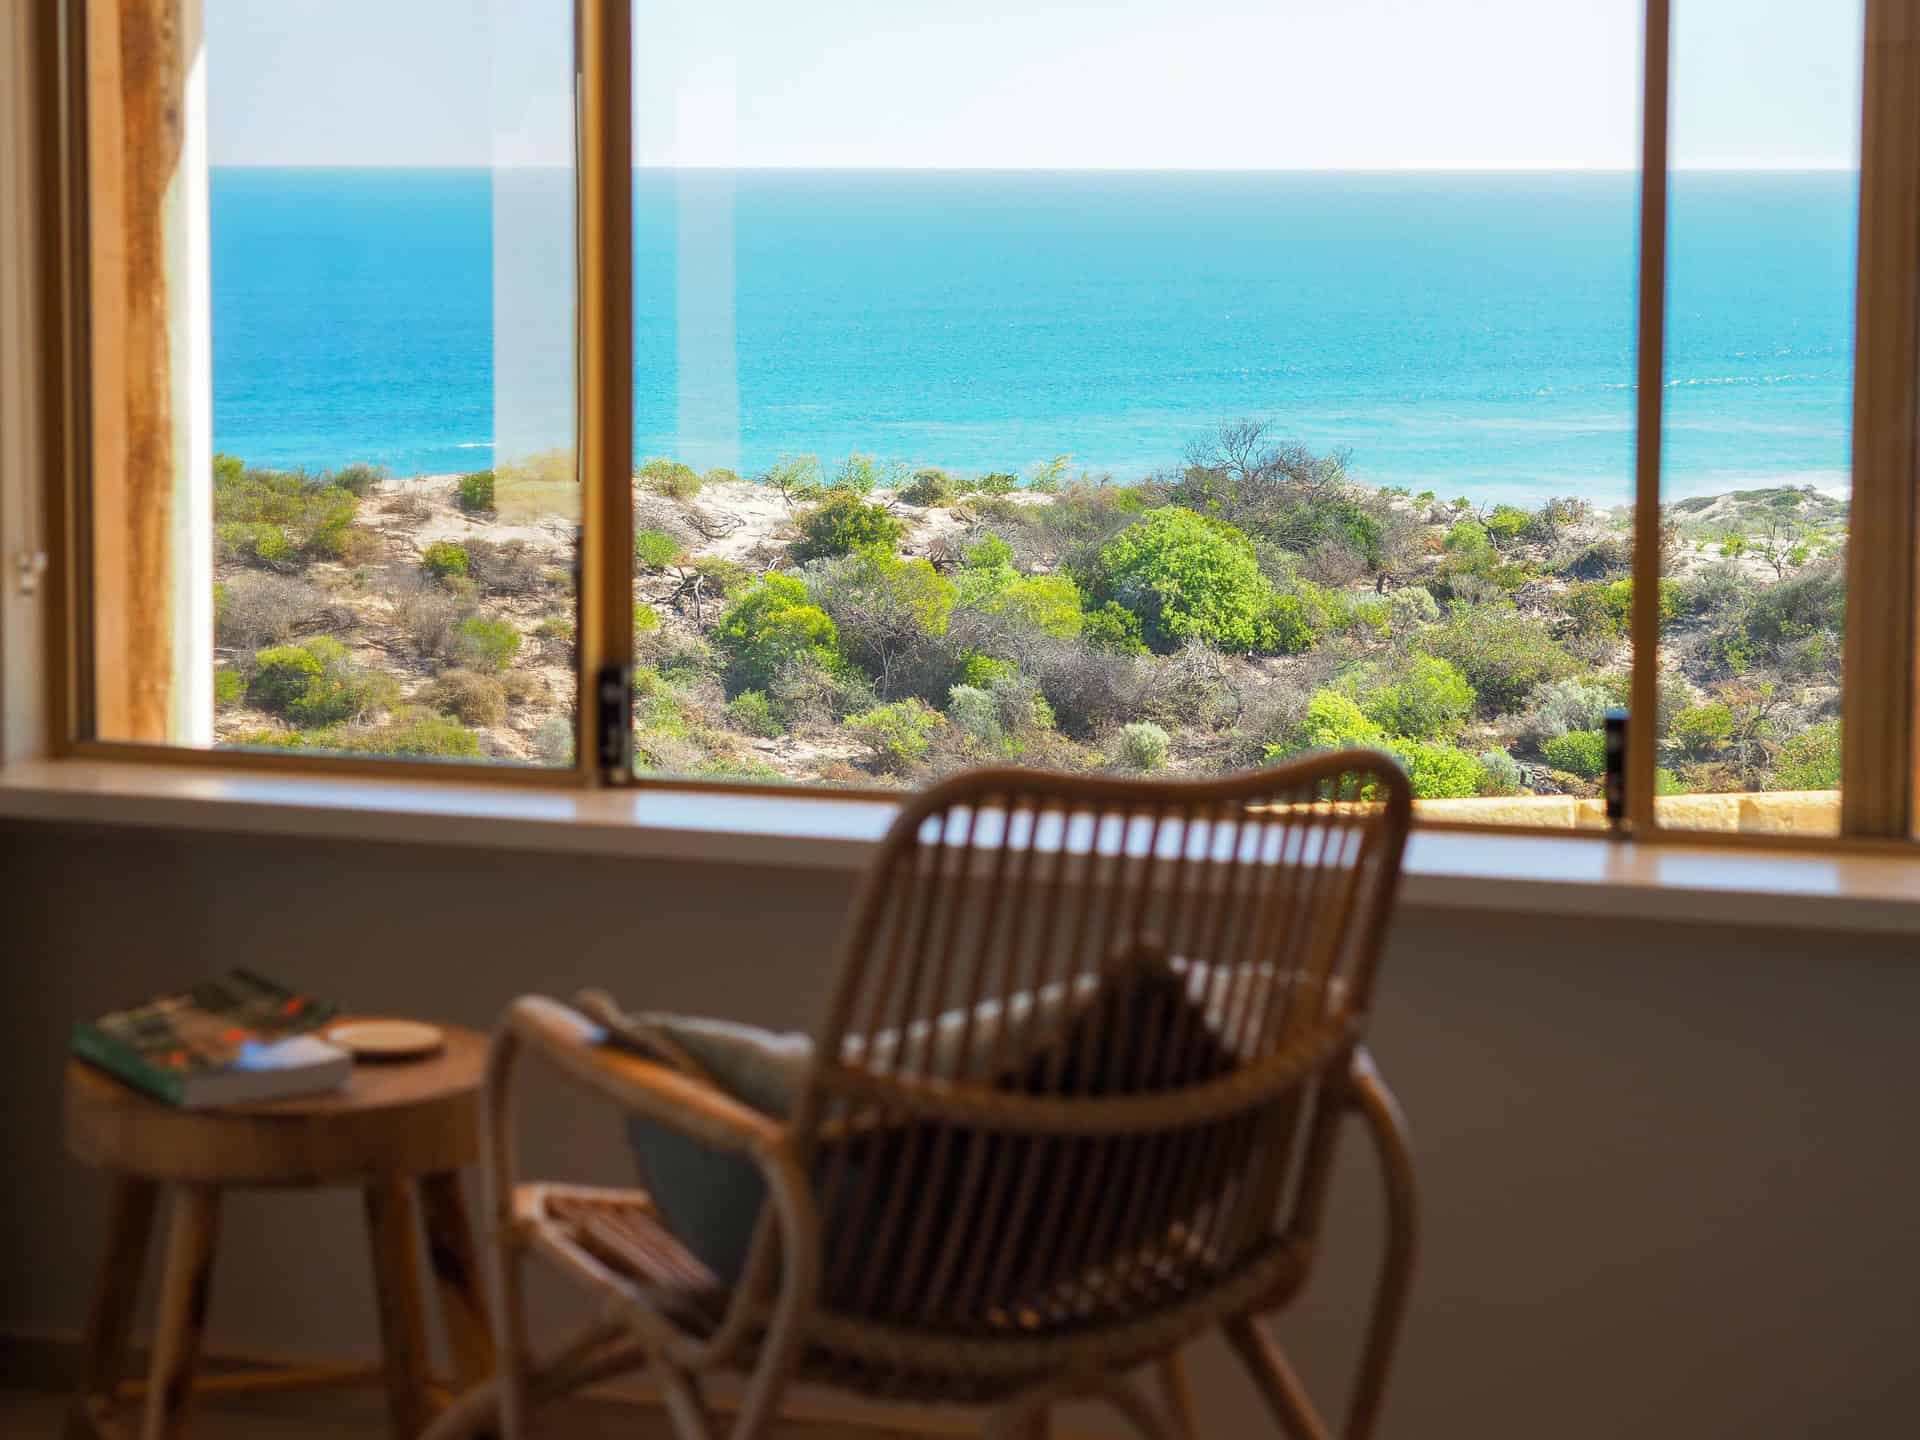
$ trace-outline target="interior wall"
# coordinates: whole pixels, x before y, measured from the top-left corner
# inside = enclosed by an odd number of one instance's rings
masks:
[[[1908,1141],[1920,1080],[1920,971],[1905,940],[1405,913],[1398,919],[1383,977],[1373,1046],[1412,1123],[1425,1213],[1413,1309],[1387,1407],[1384,1435],[1781,1437],[1905,1433],[1920,1405],[1912,1277],[1920,1274],[1920,1158]],[[103,1181],[63,1155],[60,1080],[70,1022],[243,960],[362,1011],[404,1011],[485,1026],[514,993],[604,985],[638,1005],[726,1014],[786,1029],[812,1025],[851,881],[814,872],[636,865],[591,859],[105,829],[0,827],[0,941],[8,982],[0,1136],[10,1176],[0,1248],[0,1334],[71,1332],[79,1328],[103,1215]],[[369,1353],[375,1327],[356,1198],[324,1192],[236,1196],[225,1214],[209,1332],[213,1345],[312,1354]],[[1311,1382],[1337,1397],[1356,1343],[1381,1225],[1370,1156],[1351,1143],[1342,1158],[1326,1257],[1299,1310],[1279,1327]],[[528,1167],[579,1178],[621,1181],[629,1169],[607,1114],[546,1085],[529,1095]],[[1196,1358],[1209,1435],[1273,1434],[1223,1350],[1206,1346]]]

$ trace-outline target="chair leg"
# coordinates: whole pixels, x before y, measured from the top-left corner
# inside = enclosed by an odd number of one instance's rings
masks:
[[[1355,1055],[1350,1077],[1352,1097],[1379,1151],[1386,1200],[1388,1227],[1387,1248],[1375,1293],[1373,1312],[1360,1368],[1350,1398],[1346,1430],[1347,1440],[1369,1440],[1382,1406],[1390,1366],[1407,1309],[1418,1242],[1418,1211],[1411,1147],[1403,1114],[1368,1053],[1363,1049]]]
[[[1176,1350],[1165,1356],[1157,1366],[1163,1406],[1179,1440],[1199,1440],[1200,1430],[1191,1380],[1183,1354]]]
[[[193,1397],[193,1383],[209,1299],[221,1193],[217,1186],[187,1185],[176,1188],[170,1217],[164,1280],[149,1375],[142,1434],[145,1440],[179,1440],[186,1435]]]
[[[1293,1440],[1332,1440],[1332,1434],[1307,1396],[1303,1385],[1278,1346],[1268,1337],[1258,1321],[1249,1316],[1239,1316],[1225,1322],[1226,1335],[1282,1427]]]
[[[124,1365],[130,1327],[149,1246],[159,1189],[154,1182],[118,1175],[112,1186],[107,1243],[98,1270],[83,1341],[81,1382],[67,1426],[67,1440],[91,1440],[95,1432],[93,1406],[109,1408]]]
[[[421,1293],[417,1228],[418,1210],[410,1181],[390,1179],[368,1184],[364,1193],[379,1314],[384,1373],[394,1440],[417,1440],[431,1416],[427,1392],[429,1371],[423,1297]]]

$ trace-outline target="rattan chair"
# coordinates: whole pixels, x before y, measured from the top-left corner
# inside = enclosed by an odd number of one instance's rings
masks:
[[[440,1417],[435,1440],[495,1428],[517,1438],[538,1402],[643,1366],[660,1386],[677,1432],[696,1440],[722,1433],[702,1391],[707,1378],[728,1371],[746,1380],[727,1435],[766,1435],[788,1383],[802,1379],[893,1402],[981,1406],[991,1435],[1045,1435],[1051,1408],[1079,1397],[1102,1397],[1150,1438],[1198,1434],[1180,1347],[1221,1326],[1289,1435],[1366,1437],[1374,1427],[1408,1291],[1415,1223],[1411,1158],[1397,1108],[1362,1045],[1373,978],[1411,813],[1406,778],[1386,757],[1356,750],[1226,780],[1163,783],[988,769],[942,782],[904,803],[859,894],[801,1095],[785,1120],[748,1108],[701,1079],[618,1048],[574,1009],[537,997],[514,1002],[494,1041],[486,1098],[500,1374]],[[515,1062],[528,1051],[627,1112],[753,1162],[767,1191],[745,1272],[727,1287],[671,1234],[646,1192],[521,1182],[507,1116]],[[1349,1112],[1360,1115],[1380,1150],[1389,1230],[1365,1348],[1341,1433],[1323,1421],[1260,1321],[1300,1291],[1320,1237],[1337,1137]],[[532,1255],[548,1262],[600,1300],[599,1319],[562,1348],[536,1357],[525,1330],[522,1267]],[[977,1041],[962,1073],[934,1073],[932,1036],[942,1015]],[[1030,999],[1049,988],[1076,997],[1071,1021],[1045,1022]],[[1157,1372],[1157,1398],[1128,1377]]]

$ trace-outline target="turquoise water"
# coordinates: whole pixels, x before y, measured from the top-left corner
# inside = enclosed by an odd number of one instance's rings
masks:
[[[853,451],[968,470],[1020,470],[1064,452],[1079,466],[1130,478],[1166,466],[1224,417],[1270,417],[1279,432],[1319,447],[1348,447],[1359,479],[1497,499],[1575,492],[1613,504],[1631,491],[1636,177],[1619,174],[643,172],[636,176],[636,447],[753,474],[782,453]],[[559,172],[216,169],[212,184],[215,445],[259,464],[323,466],[370,458],[404,474],[480,468],[495,452],[564,443],[570,421],[571,198]],[[1668,493],[1678,496],[1764,482],[1845,486],[1850,405],[1854,175],[1696,172],[1674,177],[1667,437]]]

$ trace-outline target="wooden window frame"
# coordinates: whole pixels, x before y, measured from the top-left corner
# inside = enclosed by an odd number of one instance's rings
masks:
[[[632,672],[631,506],[620,478],[632,474],[632,111],[632,0],[575,0],[577,231],[577,412],[583,516],[577,634],[576,763],[567,768],[206,749],[92,739],[86,678],[91,664],[91,467],[88,270],[87,75],[82,37],[90,0],[58,0],[43,7],[35,65],[42,94],[59,96],[54,123],[44,126],[39,198],[50,378],[46,387],[47,533],[55,564],[47,609],[48,730],[54,755],[358,778],[431,779],[568,788],[631,786],[821,798],[891,798],[898,793],[632,774],[631,765],[600,766],[597,751],[607,701],[598,682],[606,672]],[[1609,831],[1421,819],[1423,828],[1567,837],[1609,834],[1645,840],[1797,850],[1906,849],[1914,834],[1919,727],[1920,419],[1920,0],[1866,0],[1852,478],[1840,835],[1767,835],[1685,830],[1660,823],[1654,797],[1656,750],[1643,726],[1629,729],[1626,822]],[[1671,0],[1644,0],[1635,488],[1634,577],[1658,579],[1666,282]],[[1632,713],[1650,715],[1655,705],[1659,627],[1657,582],[1634,585]],[[1899,695],[1905,703],[1869,708],[1854,696]]]

